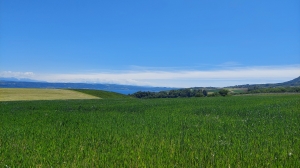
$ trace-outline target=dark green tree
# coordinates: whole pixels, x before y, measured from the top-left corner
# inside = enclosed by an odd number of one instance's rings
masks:
[[[221,96],[225,96],[228,95],[229,91],[230,90],[222,89],[220,91],[219,89],[219,93]]]
[[[204,95],[202,91],[200,90],[196,92],[195,97],[203,97]]]
[[[207,97],[207,93],[208,94],[206,90],[203,90],[202,92],[205,97]]]

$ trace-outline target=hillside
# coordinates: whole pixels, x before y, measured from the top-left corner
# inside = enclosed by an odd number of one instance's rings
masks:
[[[79,92],[93,96],[106,99],[107,98],[127,98],[130,97],[119,93],[112,92],[100,90],[83,89],[82,89],[71,89],[71,90]]]
[[[286,82],[280,83],[277,85],[284,86],[300,86],[300,76],[292,80]]]
[[[280,83],[266,84],[250,84],[240,85],[226,87],[229,88],[261,88],[278,87],[289,87],[300,86],[300,76],[292,80],[285,82]]]

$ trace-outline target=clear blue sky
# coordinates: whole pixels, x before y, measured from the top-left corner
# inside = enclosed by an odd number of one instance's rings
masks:
[[[134,1],[62,0],[0,0],[1,21],[0,28],[0,77],[7,77],[28,78],[56,82],[88,82],[111,83],[162,86],[223,86],[234,84],[270,82],[279,82],[300,76],[300,0],[279,1],[275,0],[225,1],[192,0],[188,1],[180,0],[152,0]]]

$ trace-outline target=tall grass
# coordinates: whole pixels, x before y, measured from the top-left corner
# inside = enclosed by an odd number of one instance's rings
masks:
[[[0,103],[0,166],[19,167],[133,167],[300,167],[300,103],[299,95],[283,95],[281,96],[250,96],[206,98],[174,99],[150,99],[144,100],[128,99],[76,100],[62,101],[1,102]]]

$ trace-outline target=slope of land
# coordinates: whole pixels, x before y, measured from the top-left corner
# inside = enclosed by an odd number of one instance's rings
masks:
[[[280,83],[277,85],[284,86],[300,86],[300,76],[292,80],[286,82]]]
[[[35,100],[57,100],[78,99],[101,99],[97,96],[95,96],[75,91],[70,90],[54,89],[38,89],[18,88],[0,88],[0,101],[6,101]]]
[[[72,89],[72,90],[82,93],[90,95],[101,98],[128,98],[128,96],[118,93],[106,91],[100,90],[83,89],[82,89]]]
[[[242,85],[230,86],[227,88],[260,88],[277,87],[289,87],[300,86],[300,76],[292,80],[285,82],[280,83],[266,84],[248,84]]]

